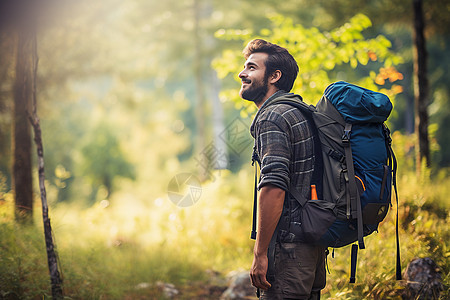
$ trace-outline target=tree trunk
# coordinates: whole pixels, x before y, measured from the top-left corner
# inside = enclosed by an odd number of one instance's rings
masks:
[[[51,224],[48,211],[48,206],[46,194],[45,183],[44,156],[42,139],[41,134],[40,122],[35,109],[34,112],[29,121],[33,124],[35,136],[35,142],[37,147],[38,161],[39,185],[41,197],[44,232],[47,256],[47,260],[49,269],[52,294],[52,298],[56,300],[63,299],[63,295],[62,286],[63,282],[59,272],[58,261],[55,249],[54,240],[53,238]]]
[[[211,70],[212,88],[212,96],[211,94],[213,108],[212,112],[214,140],[215,147],[218,152],[214,164],[214,168],[219,170],[226,169],[229,167],[227,146],[224,133],[227,131],[224,124],[223,108],[219,97],[220,87],[220,82],[215,71]]]
[[[45,183],[44,152],[42,138],[40,123],[37,113],[36,79],[37,75],[38,60],[36,35],[33,29],[30,27],[31,35],[30,43],[31,45],[30,49],[31,75],[31,103],[32,109],[27,111],[27,117],[34,129],[34,140],[36,145],[38,166],[39,187],[41,199],[44,232],[48,264],[50,276],[52,295],[52,299],[57,300],[63,299],[62,282],[58,266],[58,261],[56,253],[50,220],[48,210],[48,206]]]
[[[15,212],[16,220],[23,222],[31,222],[32,218],[33,205],[32,178],[31,143],[30,127],[27,114],[30,110],[31,99],[32,95],[32,52],[33,34],[28,30],[26,26],[20,26],[18,32],[18,36],[16,60],[16,69],[14,89],[13,124],[12,146],[13,150],[13,186],[15,194]]]
[[[194,0],[194,49],[195,53],[194,60],[194,72],[196,87],[196,103],[195,107],[197,136],[196,140],[196,144],[194,148],[198,154],[197,162],[199,167],[200,177],[201,181],[211,178],[210,162],[208,152],[206,146],[206,140],[205,119],[206,115],[205,110],[205,97],[204,92],[202,58],[203,58],[200,22],[201,16],[201,9],[200,0]]]
[[[422,0],[413,0],[414,16],[414,31],[413,35],[414,43],[414,83],[415,105],[415,131],[417,136],[416,153],[416,166],[417,174],[421,174],[421,167],[424,161],[426,166],[430,167],[430,155],[428,133],[428,112],[427,112],[429,92],[429,87],[427,75],[427,59],[426,42],[424,34],[425,25],[424,22]]]

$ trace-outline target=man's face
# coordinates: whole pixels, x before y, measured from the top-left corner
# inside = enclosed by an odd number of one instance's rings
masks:
[[[241,88],[239,94],[243,99],[255,102],[255,104],[259,104],[264,98],[268,91],[268,81],[265,77],[265,70],[266,72],[265,62],[268,56],[268,53],[252,53],[248,58],[245,63],[244,68],[239,74],[242,83]]]

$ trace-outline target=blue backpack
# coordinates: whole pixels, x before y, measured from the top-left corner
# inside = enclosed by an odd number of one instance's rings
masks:
[[[383,221],[391,205],[392,185],[395,191],[398,206],[398,200],[396,186],[396,172],[397,164],[391,145],[390,131],[384,123],[392,111],[392,104],[387,96],[343,81],[339,81],[328,86],[316,106],[310,105],[298,100],[298,95],[288,94],[271,104],[289,104],[301,110],[308,121],[315,137],[315,169],[311,183],[317,186],[318,200],[307,199],[296,189],[289,189],[289,195],[297,200],[302,208],[300,224],[289,222],[289,217],[281,217],[269,249],[269,274],[271,261],[270,252],[280,231],[285,230],[293,233],[307,243],[311,243],[333,248],[339,248],[358,241],[357,245],[353,243],[351,253],[351,273],[350,282],[355,282],[356,272],[357,250],[365,248],[364,237],[376,231],[380,222]],[[401,279],[400,251],[398,235],[398,208],[397,209],[396,235],[397,239],[397,279]],[[255,190],[252,239],[256,237],[255,227],[256,223],[256,190]]]

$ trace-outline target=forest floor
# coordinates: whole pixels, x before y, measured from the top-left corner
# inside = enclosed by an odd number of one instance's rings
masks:
[[[203,282],[196,282],[192,283],[188,283],[182,286],[178,286],[171,288],[155,285],[133,291],[132,291],[123,299],[128,300],[155,300],[166,299],[183,300],[187,299],[206,300],[219,299],[223,293],[227,288],[227,286],[221,286],[206,284]]]

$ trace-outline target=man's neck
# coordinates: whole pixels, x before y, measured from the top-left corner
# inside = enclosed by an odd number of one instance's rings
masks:
[[[273,95],[277,92],[279,91],[279,89],[273,86],[273,88],[270,88],[263,99],[260,101],[261,102],[255,103],[258,109],[260,109],[265,102]]]

